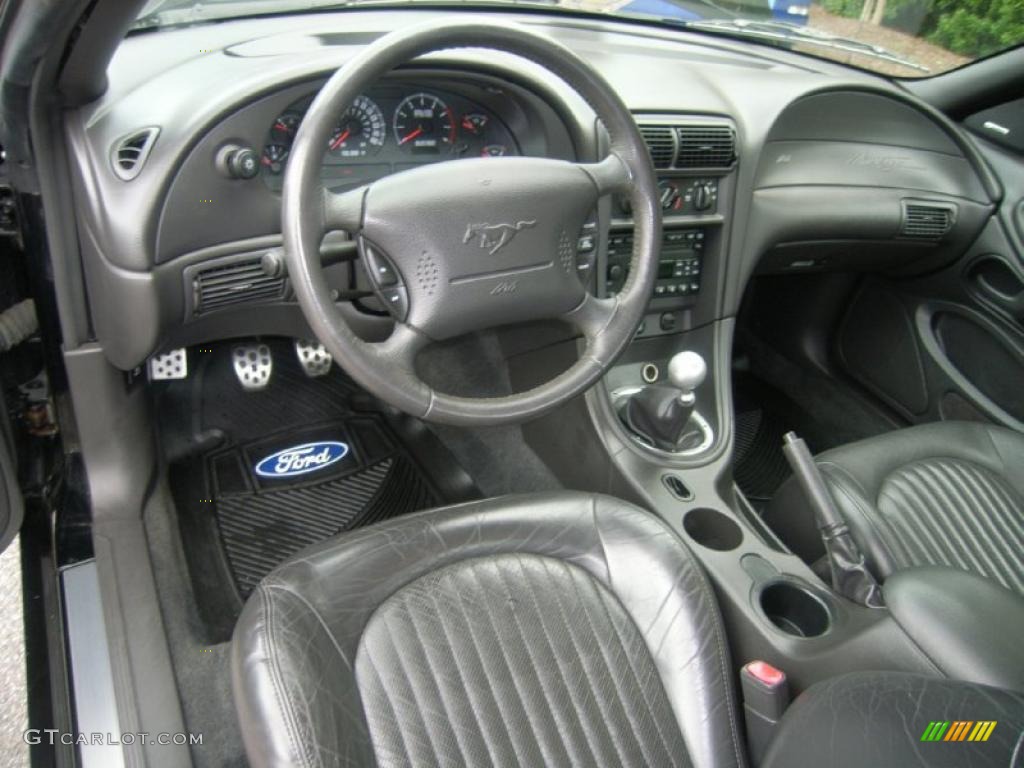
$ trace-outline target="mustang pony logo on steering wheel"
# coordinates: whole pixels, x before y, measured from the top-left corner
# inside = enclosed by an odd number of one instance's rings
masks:
[[[536,220],[522,220],[512,224],[503,223],[495,224],[481,223],[468,225],[463,239],[463,243],[469,243],[472,239],[477,238],[477,246],[482,249],[489,249],[489,254],[493,255],[511,241],[516,234],[523,229],[532,228],[537,224]]]

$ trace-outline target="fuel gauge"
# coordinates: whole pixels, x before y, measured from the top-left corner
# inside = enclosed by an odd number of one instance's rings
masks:
[[[508,152],[507,146],[503,144],[489,144],[484,146],[481,152],[481,157],[500,157],[505,156]]]
[[[463,131],[475,136],[480,135],[484,132],[489,121],[488,116],[480,113],[471,113],[463,115],[460,125]]]
[[[261,165],[270,173],[274,175],[280,174],[283,170],[288,156],[290,152],[290,148],[280,143],[270,143],[265,146],[261,159]]]

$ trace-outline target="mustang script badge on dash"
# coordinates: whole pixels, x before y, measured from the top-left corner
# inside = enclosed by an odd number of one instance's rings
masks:
[[[255,473],[261,477],[272,478],[287,478],[318,471],[338,462],[348,455],[349,447],[345,442],[325,441],[305,444],[287,448],[265,457],[255,465]]]

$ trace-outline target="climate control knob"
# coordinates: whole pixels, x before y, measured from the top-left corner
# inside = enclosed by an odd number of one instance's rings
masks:
[[[702,211],[706,211],[712,207],[714,190],[711,184],[707,183],[702,183],[695,186],[693,199],[695,210]]]

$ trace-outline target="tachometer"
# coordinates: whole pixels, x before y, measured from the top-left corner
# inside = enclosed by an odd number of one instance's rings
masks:
[[[341,157],[360,157],[377,153],[385,142],[385,120],[380,108],[374,101],[361,94],[345,112],[330,140],[328,149],[331,154]]]
[[[437,153],[454,143],[456,132],[456,124],[453,114],[444,102],[437,97],[426,93],[416,93],[405,98],[398,106],[395,113],[393,124],[395,139],[401,149],[415,153]]]

